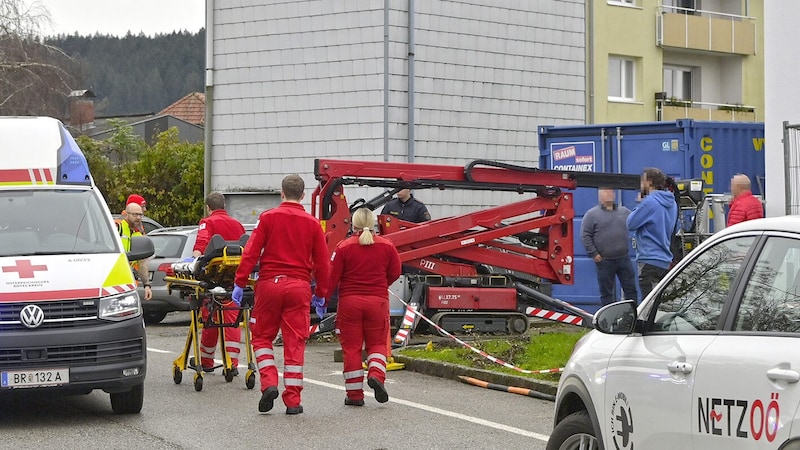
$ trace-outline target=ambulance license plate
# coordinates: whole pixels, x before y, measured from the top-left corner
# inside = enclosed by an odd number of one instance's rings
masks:
[[[0,372],[0,387],[9,388],[18,388],[41,387],[61,385],[69,383],[69,368],[59,368],[57,369],[46,369]]]

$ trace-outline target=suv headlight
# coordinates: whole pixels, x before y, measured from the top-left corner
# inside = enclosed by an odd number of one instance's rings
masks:
[[[137,293],[133,292],[126,294],[103,298],[99,300],[98,318],[113,321],[120,321],[139,316],[142,314],[141,304]]]

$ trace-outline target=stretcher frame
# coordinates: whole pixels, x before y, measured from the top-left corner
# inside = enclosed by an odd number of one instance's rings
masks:
[[[170,292],[174,289],[178,290],[188,297],[190,309],[190,322],[186,340],[181,353],[173,362],[172,373],[175,384],[181,384],[184,370],[194,369],[193,382],[196,391],[202,391],[204,374],[200,353],[200,334],[202,329],[206,327],[220,328],[218,335],[222,364],[214,366],[214,369],[222,367],[226,382],[232,382],[235,376],[231,358],[226,348],[225,327],[242,327],[244,337],[243,342],[247,360],[247,371],[245,375],[245,384],[248,390],[254,388],[257,369],[251,342],[251,335],[249,326],[254,297],[253,295],[254,279],[247,280],[251,289],[245,292],[241,307],[234,304],[231,299],[234,277],[240,263],[245,239],[233,242],[223,240],[219,235],[215,235],[209,244],[205,255],[199,258],[191,273],[187,271],[176,271],[175,276],[168,276],[164,278]],[[235,322],[225,323],[223,313],[228,310],[237,310],[239,313]],[[207,320],[203,321],[201,309],[205,305],[209,311]],[[194,356],[194,366],[189,365],[190,353]]]

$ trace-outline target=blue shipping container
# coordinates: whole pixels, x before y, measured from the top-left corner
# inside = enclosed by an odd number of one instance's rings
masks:
[[[751,177],[753,194],[764,196],[765,159],[764,154],[764,123],[714,122],[702,122],[689,119],[682,119],[674,122],[655,122],[574,126],[539,126],[540,167],[548,169],[639,174],[645,168],[655,166],[676,179],[702,179],[705,193],[730,193],[730,178],[739,172]],[[588,258],[580,238],[580,228],[583,214],[597,203],[597,190],[593,188],[579,188],[574,195],[575,218],[574,225],[575,254],[574,285],[553,285],[553,296],[590,311],[596,310],[600,305],[594,262]],[[618,202],[632,210],[636,207],[637,191],[623,191],[617,198]]]

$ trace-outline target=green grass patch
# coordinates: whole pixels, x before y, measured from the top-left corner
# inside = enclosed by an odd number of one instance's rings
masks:
[[[578,339],[586,333],[585,329],[566,328],[556,331],[496,339],[484,336],[476,336],[468,344],[492,356],[522,369],[535,371],[564,367]],[[429,343],[426,347],[405,348],[400,351],[400,355],[443,362],[546,380],[557,381],[560,374],[526,374],[504,367],[453,341]]]

